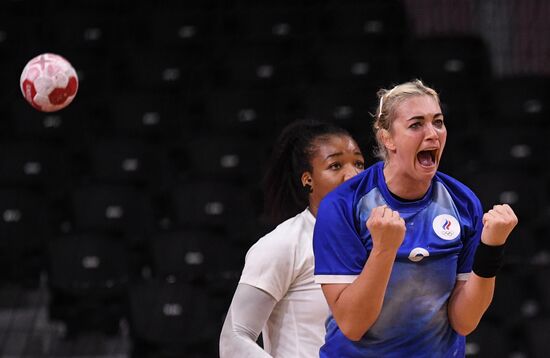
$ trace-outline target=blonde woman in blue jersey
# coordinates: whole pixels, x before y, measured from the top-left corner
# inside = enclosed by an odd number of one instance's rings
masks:
[[[314,231],[315,279],[320,284],[331,311],[327,324],[325,342],[320,351],[320,357],[465,357],[465,337],[475,329],[492,300],[497,272],[502,264],[504,244],[518,221],[509,205],[496,205],[485,214],[477,197],[463,184],[437,170],[445,147],[447,132],[437,92],[416,80],[379,92],[379,107],[375,115],[373,127],[381,160],[327,195],[321,202]]]
[[[266,177],[266,206],[273,221],[280,224],[251,247],[246,256],[245,265],[220,335],[219,349],[221,358],[252,357],[296,357],[309,358],[318,357],[319,347],[323,344],[325,332],[324,322],[330,312],[319,285],[314,282],[313,271],[313,251],[312,244],[314,223],[320,200],[329,192],[364,169],[364,160],[359,147],[347,131],[331,124],[312,120],[293,122],[283,130],[275,146]],[[263,349],[256,342],[261,331],[263,339]]]

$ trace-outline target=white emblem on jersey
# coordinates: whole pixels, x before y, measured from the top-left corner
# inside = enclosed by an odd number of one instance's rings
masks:
[[[432,224],[434,232],[443,240],[452,240],[458,237],[460,233],[460,226],[458,221],[455,217],[445,214],[436,216]]]
[[[429,252],[426,249],[419,247],[415,248],[410,252],[408,259],[414,262],[416,262],[421,261],[423,258],[429,256]]]

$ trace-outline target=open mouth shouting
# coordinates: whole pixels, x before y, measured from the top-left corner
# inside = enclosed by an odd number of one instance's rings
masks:
[[[417,153],[417,160],[421,167],[428,169],[431,169],[437,166],[437,149],[426,149],[428,150],[423,150]]]

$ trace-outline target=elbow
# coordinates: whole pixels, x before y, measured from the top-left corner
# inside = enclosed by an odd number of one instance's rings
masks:
[[[232,340],[234,336],[233,328],[232,328],[230,312],[228,312],[221,331],[218,344],[219,354],[220,358],[232,357],[231,346],[232,348]]]
[[[451,321],[451,326],[455,332],[462,336],[466,336],[470,334],[476,329],[479,322],[480,321],[476,322],[466,323],[465,322],[461,323]]]
[[[222,331],[222,333],[220,336],[218,348],[219,350],[219,354],[220,358],[230,357],[229,356],[227,350],[228,343],[225,334],[226,336],[225,332]]]
[[[348,339],[355,342],[360,341],[363,336],[367,332],[370,325],[367,327],[357,327],[357,325],[347,324],[345,324],[339,327],[343,335]]]
[[[363,337],[368,331],[375,322],[378,316],[378,312],[376,315],[368,315],[363,317],[356,314],[345,317],[334,317],[339,328],[343,335],[348,339],[355,342],[360,341]]]
[[[466,336],[473,332],[473,329],[467,329],[462,327],[460,328],[453,328],[457,334],[458,334],[462,336]]]
[[[454,329],[458,334],[462,336],[466,336],[473,332],[474,331],[476,327],[471,328],[467,328],[463,327],[459,329]]]
[[[348,339],[355,342],[360,341],[364,334],[360,332],[352,330],[341,330],[344,336]]]
[[[483,314],[476,315],[478,314],[471,315],[461,314],[455,311],[450,311],[448,317],[451,328],[457,333],[462,336],[466,336],[472,333],[476,329],[480,322]]]

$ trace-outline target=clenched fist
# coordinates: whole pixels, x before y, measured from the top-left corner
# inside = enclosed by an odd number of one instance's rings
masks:
[[[483,216],[482,220],[483,224],[483,228],[481,236],[481,241],[485,244],[491,246],[498,246],[503,245],[518,222],[518,219],[511,207],[507,204],[496,205]]]
[[[371,235],[373,243],[373,248],[380,250],[390,250],[396,252],[401,245],[404,239],[406,230],[405,221],[400,217],[399,213],[384,205],[377,207],[372,210],[369,218],[366,223],[366,225]]]

